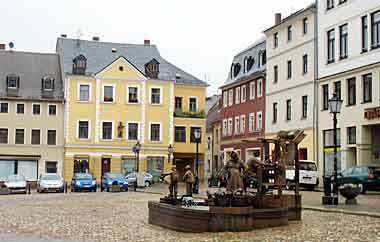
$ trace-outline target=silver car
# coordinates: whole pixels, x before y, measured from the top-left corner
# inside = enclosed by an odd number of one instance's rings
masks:
[[[4,184],[8,189],[10,193],[16,192],[18,193],[22,193],[26,194],[27,192],[27,183],[25,177],[21,175],[10,175],[6,180]]]
[[[144,172],[139,172],[139,173],[144,175],[145,186],[148,187],[153,183],[153,176],[151,174]],[[135,184],[137,178],[136,177],[136,172],[133,172],[126,175],[126,179],[127,179],[129,184],[131,185]]]
[[[37,192],[41,193],[46,191],[63,192],[64,192],[64,182],[63,180],[58,174],[52,173],[51,174],[47,173],[48,174],[41,175],[37,183]]]

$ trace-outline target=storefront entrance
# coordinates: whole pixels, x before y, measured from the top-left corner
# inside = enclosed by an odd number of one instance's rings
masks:
[[[0,180],[4,181],[4,180],[8,178],[8,176],[16,174],[24,176],[26,180],[31,181],[36,181],[38,178],[38,160],[25,160],[17,159],[16,157],[13,159],[0,159]]]
[[[111,170],[111,158],[102,158],[101,161],[102,164],[101,169],[101,176],[103,177],[104,174],[110,172]]]

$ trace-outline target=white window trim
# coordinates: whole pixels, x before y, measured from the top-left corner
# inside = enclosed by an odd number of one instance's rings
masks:
[[[126,104],[135,105],[136,105],[140,104],[141,100],[140,93],[140,86],[136,85],[126,85]],[[129,88],[134,88],[132,87],[137,88],[137,103],[129,102]]]
[[[239,135],[240,133],[240,116],[235,116],[234,119],[234,126],[233,124],[234,128],[234,133],[235,135]]]
[[[22,102],[16,102],[15,107],[15,115],[25,115],[26,107],[27,106],[26,103]],[[17,113],[17,105],[19,104],[23,104],[24,106],[24,113]]]
[[[0,105],[4,103],[7,103],[7,108],[8,106],[7,113],[0,113],[1,114],[9,114],[10,112],[10,106],[9,102],[3,101],[1,103],[0,101]]]
[[[163,101],[163,91],[161,86],[150,86],[149,89],[149,104],[152,105],[162,105]],[[160,91],[160,103],[152,103],[152,90],[153,88],[161,90]]]
[[[233,96],[234,92],[234,89],[230,89],[229,91],[228,89],[228,106],[232,106],[234,102],[234,94]],[[233,95],[230,95],[231,94]]]
[[[246,130],[246,124],[245,126],[246,122],[246,115],[240,115],[240,134],[245,134]],[[243,119],[244,117],[244,121],[243,123]],[[244,126],[244,130],[243,128]]]
[[[30,128],[30,145],[35,146],[36,146],[44,144],[42,136],[42,133],[40,128]],[[40,132],[40,144],[32,144],[32,136],[33,138],[32,133],[33,130],[39,130]]]
[[[254,112],[252,113],[250,113],[248,117],[249,125],[248,125],[249,127],[248,128],[250,133],[254,132],[256,129],[255,125],[256,125],[255,119],[256,115]],[[251,125],[250,119],[251,121],[251,116],[253,118],[253,122]]]
[[[247,161],[248,163],[248,159],[249,157],[248,156],[248,152],[251,151],[260,151],[260,156],[262,156],[261,149],[262,148],[247,148],[245,152],[246,163]]]
[[[149,141],[153,143],[161,143],[162,141],[162,123],[160,122],[149,122]],[[152,141],[151,138],[151,125],[153,124],[159,124],[160,126],[159,133],[160,131],[159,137],[159,141]]]
[[[224,91],[223,94],[223,107],[227,107],[228,105],[228,91]]]
[[[126,124],[126,137],[127,141],[135,141],[140,140],[140,122],[138,121],[127,121]],[[130,139],[129,136],[129,124],[137,124],[137,139]]]
[[[112,104],[116,102],[116,97],[115,92],[116,94],[115,87],[116,85],[115,84],[111,84],[103,83],[102,86],[102,96],[101,103],[108,104]],[[113,88],[112,93],[113,101],[104,101],[104,95],[105,87],[111,87]]]
[[[115,137],[114,138],[114,134],[115,128],[114,121],[110,120],[103,120],[99,123],[101,123],[100,132],[100,140],[103,141],[113,141]],[[103,123],[106,123],[104,122],[108,122],[112,123],[111,139],[104,139],[103,136]]]
[[[31,108],[31,115],[36,116],[41,116],[42,114],[42,104],[40,103],[32,103]],[[39,105],[40,107],[40,113],[39,114],[35,114],[33,113],[33,109],[34,105]]]
[[[223,137],[227,136],[228,134],[228,119],[223,119],[222,133]],[[225,127],[224,125],[225,123]]]
[[[47,116],[58,116],[58,105],[56,104],[48,104],[47,107]],[[55,106],[56,108],[56,114],[54,115],[50,114],[49,112],[50,106]]]
[[[241,103],[242,103],[246,102],[247,96],[247,89],[246,85],[242,85],[244,86],[241,86],[241,95],[240,93],[241,97]],[[245,94],[243,99],[243,92]],[[242,91],[244,88],[244,92]]]
[[[7,127],[0,127],[0,129],[7,129],[7,143],[6,144],[10,144],[9,139],[10,141],[10,135],[9,128]],[[0,143],[0,145],[5,145],[4,143]]]
[[[183,125],[177,124],[179,125],[174,125],[174,132],[175,132],[175,128],[180,127],[185,128],[185,132],[186,134],[185,138],[185,142],[183,142],[173,141],[176,143],[183,143],[181,144],[186,143],[187,143],[187,135],[188,131],[187,133],[188,130],[187,125]],[[173,134],[175,135],[175,133]]]
[[[238,87],[236,87],[235,90],[235,104],[240,104],[241,94],[241,90],[240,86]]]
[[[57,139],[58,133],[56,129],[47,129],[46,132],[46,144],[51,147],[54,147],[58,145]],[[55,139],[55,145],[52,145],[48,144],[48,131],[55,131],[56,134]]]
[[[259,79],[257,83],[257,90],[258,88],[257,93],[257,97],[262,97],[263,95],[263,80],[261,79]]]
[[[85,82],[81,82],[77,84],[77,102],[81,102],[85,103],[93,101],[92,100],[92,83]],[[88,85],[89,87],[89,99],[87,101],[83,100],[80,100],[80,86],[82,85]]]
[[[228,118],[227,127],[227,136],[231,136],[233,132],[234,127],[233,124],[233,118],[231,117],[232,118]],[[229,124],[230,122],[231,120],[231,130]]]
[[[263,124],[263,118],[262,111],[260,111],[256,113],[256,131],[260,131],[264,128],[263,127],[259,128],[259,115],[261,115],[261,127]]]
[[[91,120],[87,119],[78,119],[76,123],[77,123],[76,126],[76,139],[81,140],[90,140],[91,138]],[[80,121],[87,122],[88,122],[88,138],[79,138],[79,122],[82,122]]]
[[[256,81],[252,81],[252,83],[251,81],[249,85],[250,89],[250,100],[254,100],[256,97]]]
[[[14,130],[14,144],[19,146],[27,144],[26,143],[26,128],[19,127],[15,127]],[[17,144],[16,141],[16,130],[19,129],[24,130],[24,143],[22,144]],[[8,139],[9,137],[9,129],[8,131]]]
[[[198,97],[194,96],[189,96],[188,109],[190,113],[190,98],[195,98],[196,102],[196,111],[194,112],[198,112],[199,110],[199,106]]]

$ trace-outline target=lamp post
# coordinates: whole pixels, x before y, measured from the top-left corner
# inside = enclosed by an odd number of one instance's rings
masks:
[[[168,161],[169,165],[171,161],[171,156],[174,152],[174,147],[170,144],[168,147]],[[172,164],[173,166],[174,164],[174,158]]]
[[[196,164],[196,168],[195,183],[193,189],[193,193],[195,194],[199,194],[199,144],[201,140],[201,130],[199,129],[195,129],[194,132],[194,136],[196,144],[196,160],[195,158]]]
[[[337,114],[340,113],[343,101],[338,97],[336,93],[334,93],[332,98],[329,101],[329,110],[333,115],[333,125],[334,147],[334,163],[333,184],[333,191],[330,191],[330,194],[326,194],[326,192],[325,191],[325,196],[323,198],[323,204],[330,205],[338,205],[338,187],[337,182],[338,170],[337,149],[338,144],[337,139]],[[326,190],[326,187],[323,188]],[[326,181],[325,184],[323,185],[326,185]],[[325,171],[325,166],[324,169]],[[328,191],[330,190],[329,188]]]
[[[132,147],[132,151],[134,152],[136,160],[136,180],[134,186],[134,191],[136,191],[137,187],[137,183],[139,168],[139,154],[141,149],[141,145],[138,140],[138,142]]]

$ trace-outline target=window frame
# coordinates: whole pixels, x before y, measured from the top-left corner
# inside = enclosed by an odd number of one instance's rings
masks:
[[[234,135],[239,135],[240,133],[240,116],[235,116],[234,119]]]
[[[380,10],[378,10],[376,11],[371,13],[371,49],[376,49],[380,47]],[[376,14],[379,14],[379,18],[375,23],[374,18]],[[375,38],[375,26],[377,30],[376,30],[377,35]],[[374,42],[377,41],[377,43]]]
[[[273,34],[273,48],[277,48],[279,43],[278,32],[277,32]]]
[[[292,25],[289,25],[287,28],[287,41],[290,42],[291,42],[293,38]]]
[[[197,112],[199,111],[198,98],[199,97],[191,96],[189,98],[188,108],[189,112]],[[191,99],[194,99],[195,101],[195,109],[196,107],[195,111],[191,109]]]
[[[58,108],[57,104],[48,104],[47,113],[48,116],[57,116],[58,114]],[[53,114],[50,113],[50,107],[53,107],[51,106],[55,106],[55,113]]]
[[[92,100],[92,83],[84,83],[82,82],[77,84],[77,102],[91,102]],[[82,86],[88,86],[88,100],[81,100],[81,91],[80,87]]]
[[[126,103],[129,104],[140,104],[140,87],[137,85],[127,85],[126,88],[126,93],[127,91],[126,98]],[[136,94],[136,102],[131,101],[130,97],[131,91],[130,93],[130,88],[135,88],[137,89]]]
[[[288,60],[287,63],[287,80],[290,80],[292,77],[292,60]]]
[[[287,99],[286,102],[286,115],[285,119],[286,121],[290,121],[292,120],[291,99]]]
[[[256,131],[258,132],[263,130],[263,112],[261,111],[257,112],[256,113]]]
[[[254,100],[256,97],[256,81],[251,81],[249,85],[250,87],[250,100]]]
[[[338,98],[341,99],[341,93],[342,95],[341,88],[341,81],[335,81],[334,84],[334,93],[336,93]]]
[[[256,132],[254,131],[256,130],[255,123],[256,123],[255,120],[256,115],[255,112],[251,112],[253,113],[249,113],[248,122],[248,126],[249,126],[248,128],[250,133]]]
[[[246,84],[243,84],[241,87],[241,103],[242,103],[246,102],[247,94],[247,89]]]
[[[329,85],[327,84],[323,84],[322,87],[322,101],[321,99],[322,103],[322,111],[325,111],[329,109]]]
[[[304,119],[307,119],[308,115],[308,97],[309,96],[305,95],[301,97],[302,101],[302,117],[300,118]]]
[[[101,129],[100,140],[103,141],[113,141],[115,137],[114,132],[115,134],[115,128],[114,121],[112,120],[102,120],[101,123]],[[109,138],[104,138],[104,123],[111,123],[111,137]]]
[[[175,99],[175,103],[174,108],[175,110],[179,110],[182,111],[183,109],[183,97],[177,97],[176,95]],[[178,104],[177,100],[180,100],[180,106],[178,109],[177,104],[177,102]]]
[[[6,137],[7,135],[6,139],[7,139],[6,143],[2,142],[1,143],[1,138],[0,140],[0,144],[9,144],[9,139],[10,137],[9,132],[9,128],[5,127],[0,127],[0,130],[6,130]]]
[[[42,109],[41,111],[42,108],[40,103],[32,103],[32,107],[31,114],[34,116],[40,116],[42,112],[41,113]],[[39,106],[39,113],[37,114],[34,113],[34,106]]]
[[[25,143],[25,135],[26,129],[24,128],[15,128],[14,138],[15,140],[15,145],[24,145]],[[17,139],[18,135],[17,137],[17,132],[18,130],[22,130],[23,132],[23,136],[22,143],[18,142]]]
[[[126,124],[126,139],[129,141],[136,141],[140,140],[140,122],[136,121],[127,121]],[[136,135],[136,139],[132,139],[130,136],[129,132],[130,127],[128,126],[131,124],[137,124]]]
[[[116,102],[116,94],[115,96],[116,91],[115,86],[117,85],[113,84],[102,84],[102,103],[111,104]],[[112,87],[112,101],[105,100],[105,93],[106,87],[109,88],[107,87]]]
[[[91,137],[91,120],[87,119],[78,119],[77,122],[76,139],[81,140],[89,140]],[[80,122],[87,122],[87,136],[89,137],[85,138],[81,138],[79,134],[80,128]]]
[[[175,125],[174,130],[174,142],[179,143],[186,143],[187,141],[187,134],[186,125]],[[177,139],[177,128],[180,128],[184,130],[181,130],[181,131],[185,130],[184,131],[184,137],[180,137],[185,139]]]
[[[150,90],[149,93],[149,101],[150,105],[162,105],[163,103],[163,90],[161,86],[150,86],[149,89]],[[152,90],[154,89],[158,89],[160,90],[159,95],[160,95],[159,98],[159,103],[153,103],[153,99],[152,97],[153,93]]]
[[[263,96],[263,79],[258,79],[257,82],[257,88],[256,86],[257,90],[257,98],[259,98]]]
[[[15,114],[17,115],[21,115],[25,114],[26,104],[27,103],[23,103],[17,102],[15,106]],[[23,112],[22,113],[18,113],[18,105],[23,105]]]
[[[233,106],[234,100],[234,89],[232,88],[228,90],[228,106]]]
[[[308,73],[308,54],[304,54],[302,57],[302,74],[305,75]]]
[[[273,103],[272,104],[272,123],[275,123],[273,124],[277,123],[278,119],[278,104],[279,103],[275,102]]]
[[[30,144],[34,146],[39,145],[43,144],[42,143],[41,136],[41,129],[39,128],[31,128],[30,135]],[[39,131],[39,143],[37,143],[33,142],[33,131]]]
[[[10,110],[9,106],[9,102],[0,102],[0,114],[8,114],[9,112],[9,108]],[[2,109],[2,105],[5,104],[6,104],[6,112],[3,112]]]
[[[342,60],[348,58],[348,33],[349,35],[348,27],[348,23],[339,26],[339,59]]]
[[[48,129],[47,132],[47,145],[50,146],[56,146],[57,144],[57,130],[53,129]],[[49,131],[51,131],[55,132],[54,143],[49,143]]]
[[[362,81],[363,99],[363,103],[368,103],[372,102],[373,94],[372,96],[373,86],[373,77],[372,73],[369,73],[362,75]],[[366,87],[370,88],[369,89],[369,93],[368,91],[369,96],[367,98],[366,93]],[[370,77],[370,80],[365,79],[368,77]],[[369,81],[368,83],[365,81]]]
[[[356,105],[356,85],[356,77],[352,77],[352,78],[347,79],[347,106],[352,106]],[[352,83],[354,84],[353,87],[353,96],[351,100],[351,98],[350,91],[352,87]]]
[[[327,64],[330,64],[335,62],[335,28],[331,29],[326,32],[327,34]]]
[[[303,35],[306,35],[308,32],[308,19],[306,16],[303,20]]]
[[[361,17],[361,39],[362,53],[364,53],[368,51],[369,41],[369,36],[368,38],[369,30],[369,26],[368,15],[365,15]]]
[[[356,135],[357,137],[356,133],[357,129],[356,131],[356,126],[351,126],[353,127],[348,127],[346,128],[347,136],[347,144],[350,145],[356,145],[357,138]],[[354,137],[351,137],[352,132],[351,134],[350,131],[354,131]],[[355,139],[352,139],[353,138]]]
[[[154,143],[158,143],[162,142],[162,123],[160,122],[149,122],[149,141]],[[159,140],[152,140],[152,125],[159,125]]]
[[[327,0],[326,3],[326,9],[327,11],[333,9],[335,6],[334,0]]]

